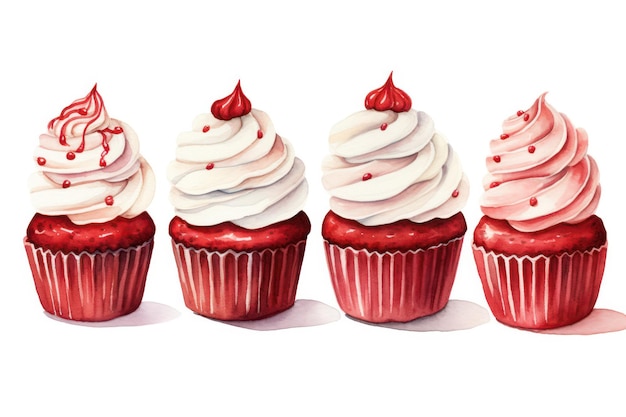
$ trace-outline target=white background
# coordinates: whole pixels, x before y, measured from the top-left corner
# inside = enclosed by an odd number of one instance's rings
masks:
[[[289,139],[306,165],[310,191],[306,210],[313,223],[297,297],[337,308],[325,265],[319,231],[328,200],[320,182],[320,161],[327,151],[327,135],[332,124],[362,108],[366,93],[382,85],[393,69],[395,84],[412,96],[414,108],[428,112],[461,157],[473,189],[464,211],[469,227],[452,296],[487,308],[470,251],[471,233],[481,214],[478,203],[489,139],[499,136],[502,119],[529,106],[542,93],[549,90],[548,101],[590,134],[589,152],[599,163],[603,194],[597,214],[604,219],[610,242],[606,271],[596,308],[626,312],[626,290],[621,259],[625,252],[623,212],[626,96],[623,13],[617,2],[481,1],[385,2],[182,2],[3,2],[0,6],[0,104],[3,237],[0,253],[4,272],[0,279],[0,415],[292,415],[462,415],[478,412],[484,415],[625,415],[626,331],[585,336],[536,334],[509,328],[493,320],[472,330],[416,332],[364,325],[344,317],[320,326],[261,331],[232,326],[193,315],[183,304],[166,228],[173,211],[167,198],[166,164],[173,158],[176,135],[189,128],[195,115],[209,111],[212,102],[230,93],[239,79],[253,106],[269,113],[279,134]],[[141,312],[165,316],[162,320],[148,317],[143,325],[87,327],[54,320],[41,311],[21,242],[32,213],[25,179],[36,168],[31,154],[48,121],[74,100],[85,96],[96,81],[110,115],[129,123],[140,136],[142,152],[157,173],[158,189],[149,210],[157,224],[156,244]]]

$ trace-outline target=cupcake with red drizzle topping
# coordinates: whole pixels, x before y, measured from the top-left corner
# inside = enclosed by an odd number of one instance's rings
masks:
[[[31,200],[37,212],[28,225],[24,243],[40,301],[45,311],[61,318],[82,321],[105,321],[137,310],[141,302],[153,246],[154,222],[146,211],[154,195],[155,181],[152,169],[139,152],[138,137],[130,126],[123,122],[109,117],[95,85],[86,97],[73,102],[48,124],[48,132],[41,135],[33,157],[39,169],[29,177]]]
[[[238,82],[232,94],[213,103],[210,113],[201,114],[194,119],[191,130],[180,134],[177,139],[176,158],[169,164],[167,175],[172,185],[169,198],[176,211],[169,228],[184,300],[187,307],[200,315],[221,320],[247,320],[264,318],[290,308],[294,303],[310,222],[303,209],[308,192],[303,161],[296,157],[292,144],[277,134],[267,114],[252,107]]]
[[[458,157],[443,135],[435,129],[433,121],[425,112],[413,110],[410,96],[394,85],[391,74],[384,86],[369,93],[364,101],[366,109],[353,114],[332,127],[329,138],[330,154],[323,160],[323,185],[330,195],[330,210],[323,221],[322,230],[328,267],[339,306],[350,316],[369,322],[405,322],[434,313],[444,308],[449,299],[467,226],[461,210],[467,201],[469,185]]]
[[[487,301],[496,319],[511,326],[529,329],[545,329],[563,326],[579,321],[591,312],[595,304],[604,270],[607,247],[606,231],[601,219],[594,214],[600,199],[599,171],[594,159],[587,154],[588,136],[584,129],[576,128],[565,114],[557,112],[546,100],[544,92],[528,110],[518,112],[504,121],[502,134],[490,142],[491,155],[485,160],[488,172],[483,182],[484,192],[481,199],[481,208],[484,214],[474,232],[473,252]]]

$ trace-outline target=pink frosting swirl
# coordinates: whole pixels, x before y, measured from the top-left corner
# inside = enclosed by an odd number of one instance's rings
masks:
[[[599,171],[593,158],[587,154],[588,138],[586,131],[581,128],[575,128],[566,115],[558,112],[546,102],[544,92],[527,111],[519,111],[504,121],[502,136],[490,142],[491,156],[485,160],[488,172],[483,182],[484,191],[481,201],[481,208],[484,214],[492,218],[507,220],[512,227],[523,232],[542,230],[562,222],[573,224],[583,221],[595,212],[600,196]]]

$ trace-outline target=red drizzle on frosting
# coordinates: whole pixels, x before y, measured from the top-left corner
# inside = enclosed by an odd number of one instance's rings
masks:
[[[67,159],[71,160],[75,159],[75,153],[83,153],[85,146],[85,137],[90,127],[102,114],[105,110],[102,98],[97,91],[97,84],[95,84],[91,91],[85,98],[77,100],[68,106],[64,108],[59,116],[51,120],[48,124],[48,129],[52,130],[56,122],[61,122],[61,129],[59,137],[59,143],[64,146],[67,145],[67,131],[68,127],[80,121],[80,119],[85,119],[81,143],[73,152],[71,151],[66,154]],[[100,164],[101,167],[106,166],[105,156],[108,154],[109,150],[108,142],[113,134],[120,134],[124,130],[119,126],[112,128],[107,128],[95,130],[102,135],[102,143],[103,151],[101,155]]]
[[[362,180],[365,181],[369,180],[373,177],[371,173],[367,173],[363,175]]]
[[[223,120],[228,120],[248,114],[251,110],[251,103],[247,97],[243,93],[240,85],[240,81],[239,81],[231,94],[214,102],[211,107],[211,112],[216,119]]]
[[[411,98],[402,90],[396,87],[393,83],[392,76],[393,72],[391,72],[385,84],[381,87],[370,92],[365,99],[365,105],[366,109],[373,109],[379,111],[391,110],[398,113],[410,110],[412,105]]]

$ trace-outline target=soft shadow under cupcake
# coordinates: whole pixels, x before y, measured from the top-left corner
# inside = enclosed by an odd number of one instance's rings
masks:
[[[470,329],[487,323],[490,319],[488,310],[470,301],[458,300],[449,300],[445,308],[438,312],[429,316],[419,318],[409,322],[369,323],[346,315],[346,317],[358,322],[379,327],[385,327],[393,329],[418,332],[441,331],[457,331]]]
[[[294,306],[287,310],[272,316],[263,319],[255,320],[228,321],[214,320],[226,324],[258,331],[279,330],[300,327],[309,327],[323,325],[338,321],[340,318],[340,314],[338,310],[328,305],[318,301],[305,299],[295,300]]]
[[[567,335],[590,335],[615,332],[626,330],[626,315],[616,311],[608,309],[594,309],[587,317],[576,323],[566,326],[553,329],[539,330],[533,330],[533,332],[546,334]]]
[[[179,311],[167,305],[150,301],[146,302],[142,302],[138,309],[129,314],[106,321],[96,322],[77,321],[64,319],[43,311],[45,315],[57,321],[75,325],[90,327],[124,327],[143,326],[157,324],[173,320],[182,315]]]

